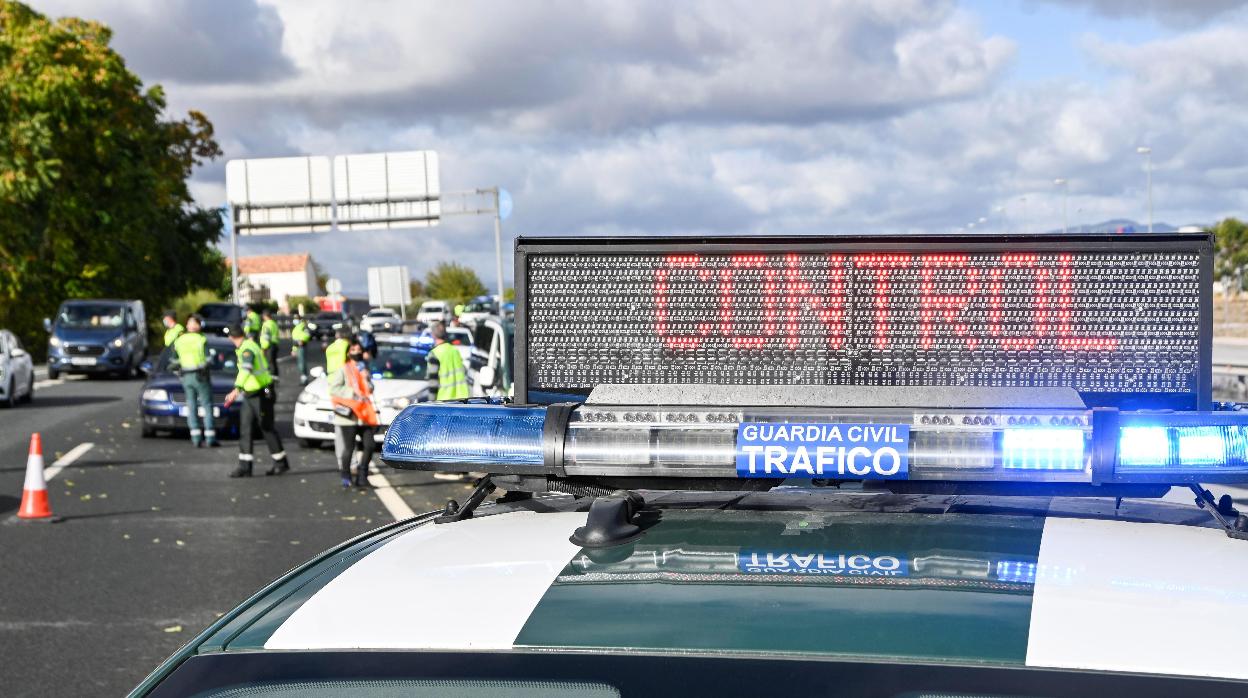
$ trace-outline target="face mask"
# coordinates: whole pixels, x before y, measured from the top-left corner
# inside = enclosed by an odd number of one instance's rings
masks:
[[[363,360],[363,353],[349,353],[349,358],[354,361],[359,361]]]

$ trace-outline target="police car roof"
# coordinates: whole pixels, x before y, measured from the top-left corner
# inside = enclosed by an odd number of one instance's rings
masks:
[[[475,518],[438,526],[426,515],[364,535],[299,568],[217,623],[191,650],[197,653],[343,649],[608,651],[661,653],[722,652],[749,656],[796,655],[911,663],[924,662],[1095,670],[1248,680],[1248,666],[1232,643],[1197,641],[1198,628],[1235,628],[1248,623],[1248,559],[1244,542],[1229,539],[1194,507],[1162,501],[1057,498],[920,496],[790,489],[761,493],[648,493],[646,534],[635,542],[594,551],[572,544],[568,537],[586,522],[589,501],[560,495],[479,509]],[[361,604],[362,593],[383,588],[402,596],[396,603]]]

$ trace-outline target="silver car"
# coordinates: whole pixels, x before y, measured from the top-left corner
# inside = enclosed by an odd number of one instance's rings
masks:
[[[23,348],[15,335],[7,330],[0,330],[0,406],[13,407],[19,402],[29,402],[33,399],[34,387],[34,368],[30,354]]]

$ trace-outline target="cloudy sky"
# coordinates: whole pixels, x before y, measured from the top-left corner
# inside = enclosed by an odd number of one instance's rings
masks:
[[[499,185],[513,192],[515,213],[504,225],[505,236],[567,234],[949,232],[977,221],[978,229],[1061,228],[1062,193],[1053,180],[1068,179],[1071,224],[1146,217],[1144,162],[1136,147],[1152,146],[1156,220],[1181,225],[1248,213],[1248,11],[1239,0],[841,0],[770,3],[719,0],[584,2],[566,0],[421,2],[362,0],[35,0],[38,10],[100,19],[115,29],[114,44],[145,82],[164,84],[173,114],[199,108],[214,122],[227,159],[425,149],[439,152],[444,192]],[[351,290],[363,290],[368,265],[406,263],[416,277],[443,259],[465,261],[493,284],[493,229],[488,217],[459,217],[433,229],[242,238],[243,255],[308,250]],[[197,172],[193,193],[205,206],[224,204],[224,159]]]

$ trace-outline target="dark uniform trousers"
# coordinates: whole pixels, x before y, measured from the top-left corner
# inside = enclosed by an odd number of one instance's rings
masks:
[[[367,425],[337,426],[341,432],[345,443],[340,460],[340,467],[341,477],[347,480],[351,479],[350,466],[355,446],[356,438],[360,438],[361,452],[361,458],[354,481],[356,485],[363,486],[367,485],[367,481],[370,463],[375,451],[375,437],[378,427]]]
[[[265,440],[271,455],[284,454],[282,443],[274,425],[275,405],[275,394],[270,387],[253,393],[244,393],[243,401],[240,412],[240,459],[248,461],[252,460],[255,431],[259,430],[261,438]]]
[[[264,351],[266,360],[268,364],[269,370],[274,377],[279,376],[278,351],[279,342],[275,341]]]

